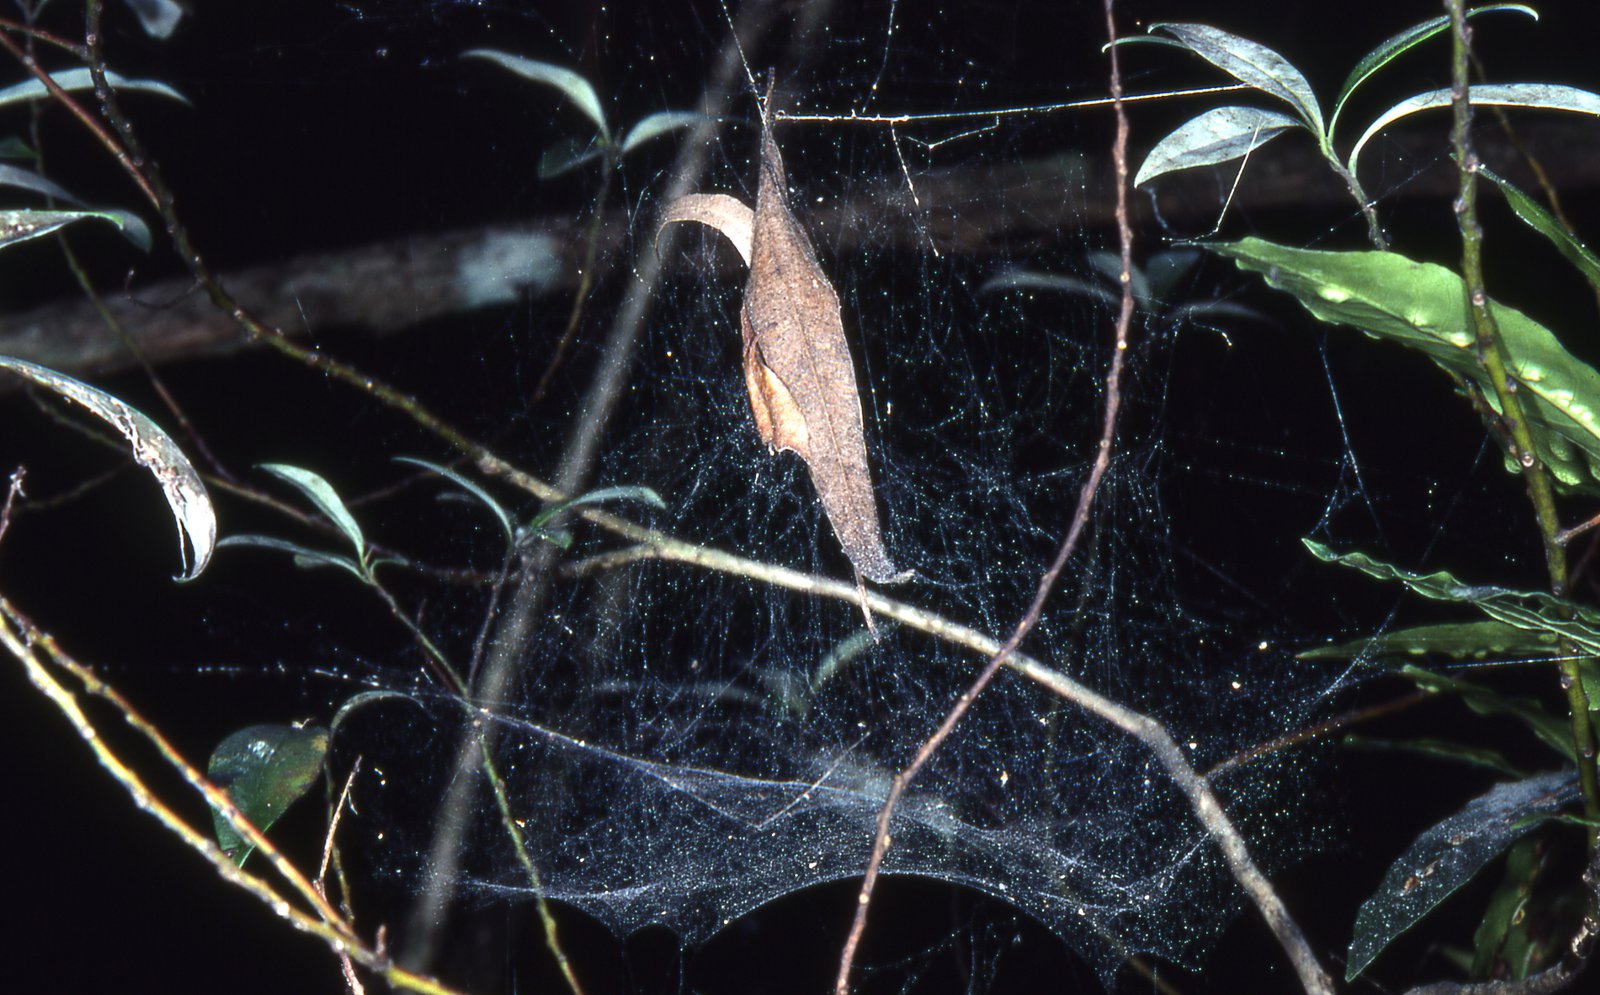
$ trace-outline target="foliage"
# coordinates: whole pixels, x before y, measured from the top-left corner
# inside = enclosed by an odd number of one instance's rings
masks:
[[[1278,52],[1221,29],[1199,24],[1160,24],[1151,26],[1254,90],[1289,106],[1291,113],[1241,106],[1216,108],[1190,120],[1155,144],[1134,181],[1147,183],[1171,171],[1239,159],[1287,130],[1308,130],[1327,164],[1344,180],[1367,218],[1371,252],[1306,250],[1254,238],[1206,246],[1292,296],[1314,316],[1420,352],[1443,369],[1477,408],[1506,457],[1506,470],[1526,478],[1545,539],[1554,591],[1565,591],[1567,576],[1550,510],[1539,497],[1544,473],[1571,493],[1600,494],[1600,373],[1567,350],[1556,334],[1515,309],[1482,296],[1481,274],[1463,274],[1392,251],[1357,175],[1360,152],[1378,132],[1409,115],[1453,104],[1450,88],[1432,90],[1406,98],[1375,117],[1342,159],[1334,148],[1334,130],[1353,92],[1402,53],[1451,28],[1449,17],[1438,17],[1396,34],[1368,53],[1346,77],[1327,121],[1306,77]],[[1477,607],[1488,620],[1417,627],[1307,654],[1385,660],[1431,654],[1462,660],[1516,652],[1533,664],[1556,657],[1569,690],[1567,716],[1551,713],[1544,704],[1401,663],[1397,670],[1427,692],[1457,695],[1479,714],[1509,715],[1523,722],[1562,762],[1563,770],[1504,783],[1420,835],[1357,915],[1345,979],[1357,977],[1392,941],[1515,843],[1518,856],[1479,927],[1478,955],[1469,959],[1475,978],[1498,971],[1528,909],[1526,837],[1562,808],[1596,813],[1594,711],[1600,700],[1585,694],[1600,687],[1600,611],[1556,595],[1463,584],[1446,571],[1418,575],[1359,552],[1339,553],[1308,539],[1313,555],[1384,580],[1397,580],[1422,597]],[[1600,95],[1561,85],[1522,83],[1470,86],[1471,103],[1600,114]],[[1596,271],[1593,254],[1545,208],[1501,178],[1485,171],[1525,222],[1545,237],[1593,284]],[[1470,745],[1427,741],[1424,748],[1510,772],[1503,758]],[[1555,903],[1583,905],[1591,899],[1576,881],[1556,894]],[[1464,18],[1499,10],[1538,15],[1523,5],[1503,4],[1468,10]],[[1508,970],[1521,977],[1543,965],[1529,953]],[[1470,239],[1477,220],[1468,216],[1461,229]]]

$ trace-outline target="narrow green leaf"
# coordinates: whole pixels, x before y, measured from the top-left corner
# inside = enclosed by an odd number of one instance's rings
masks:
[[[1301,72],[1279,53],[1260,44],[1211,26],[1191,23],[1156,23],[1149,28],[1150,32],[1165,31],[1193,52],[1242,82],[1290,104],[1300,118],[1324,144],[1325,129],[1321,109],[1309,84]]]
[[[217,543],[217,547],[248,547],[263,548],[288,553],[293,556],[295,565],[302,568],[333,567],[346,570],[365,583],[370,583],[370,579],[358,563],[350,558],[306,547],[291,541],[255,534],[240,534],[225,537]]]
[[[508,542],[514,539],[515,530],[510,514],[502,504],[476,483],[448,467],[415,457],[400,456],[394,457],[394,461],[422,467],[440,475],[477,499],[495,515],[504,530]]]
[[[0,164],[0,185],[15,187],[76,204],[82,203],[79,199],[55,182],[31,170],[16,166]]]
[[[38,152],[17,136],[0,137],[0,159],[34,160],[38,158]]]
[[[127,0],[129,6],[133,8],[143,28],[148,35],[159,40],[164,40],[169,38],[187,11],[185,7],[174,0]]]
[[[1600,289],[1600,258],[1561,223],[1555,216],[1536,200],[1486,167],[1480,166],[1479,173],[1497,185],[1518,217],[1535,230],[1546,237],[1555,247],[1596,289]]]
[[[1263,274],[1269,284],[1292,294],[1321,320],[1352,326],[1420,351],[1445,368],[1477,384],[1491,407],[1499,402],[1478,360],[1461,278],[1448,268],[1384,252],[1338,252],[1298,249],[1251,238],[1210,247],[1247,270]],[[1538,451],[1561,487],[1600,494],[1600,373],[1568,352],[1550,331],[1513,308],[1489,302],[1504,341]]]
[[[295,486],[328,518],[343,532],[356,551],[358,560],[366,561],[366,544],[358,523],[336,491],[326,479],[311,470],[287,464],[260,464],[259,468]]]
[[[1160,307],[1172,303],[1178,289],[1178,285],[1194,268],[1204,254],[1196,249],[1167,249],[1155,253],[1144,263],[1143,270],[1147,280],[1147,291],[1156,307]]]
[[[1355,979],[1386,947],[1506,849],[1562,807],[1576,801],[1579,795],[1575,772],[1566,770],[1501,784],[1467,804],[1463,809],[1423,832],[1389,868],[1377,891],[1362,904],[1356,918],[1347,961],[1346,982]]]
[[[1348,748],[1376,751],[1387,751],[1411,753],[1426,757],[1477,766],[1514,779],[1522,779],[1526,774],[1508,761],[1499,751],[1450,741],[1431,738],[1421,738],[1405,740],[1384,740],[1351,735],[1344,738],[1344,745]]]
[[[1486,906],[1484,916],[1474,936],[1475,953],[1470,976],[1476,978],[1496,977],[1493,973],[1497,963],[1503,964],[1511,978],[1519,979],[1527,975],[1517,970],[1530,946],[1526,908],[1542,865],[1540,840],[1525,837],[1509,849],[1502,879]]]
[[[150,471],[160,485],[177,524],[181,560],[186,570],[179,580],[193,580],[208,564],[215,546],[217,526],[214,509],[200,476],[173,440],[147,416],[113,396],[66,375],[22,360],[0,355],[0,369],[7,369],[80,405],[116,429],[127,442],[135,462]]]
[[[1358,552],[1339,553],[1311,539],[1302,539],[1303,543],[1317,559],[1358,570],[1378,579],[1399,581],[1419,595],[1435,600],[1472,604],[1491,618],[1536,634],[1552,633],[1570,640],[1580,650],[1589,654],[1600,654],[1600,610],[1538,591],[1526,592],[1485,585],[1466,585],[1443,571],[1424,575],[1406,571]]]
[[[1289,114],[1242,106],[1225,106],[1208,111],[1190,120],[1160,140],[1145,157],[1135,176],[1134,185],[1139,186],[1168,173],[1184,169],[1227,162],[1242,157],[1289,129],[1305,127],[1304,123]]]
[[[211,780],[225,790],[242,815],[264,834],[290,805],[308,791],[320,775],[328,741],[328,731],[316,726],[258,725],[242,729],[226,737],[213,752],[207,770]],[[212,812],[217,843],[235,864],[242,866],[253,849],[219,811]]]
[[[1470,622],[1427,625],[1391,631],[1341,644],[1313,648],[1297,654],[1297,659],[1310,660],[1359,659],[1373,661],[1400,656],[1418,656],[1437,654],[1456,660],[1514,659],[1519,660],[1549,657],[1557,653],[1557,637],[1552,633],[1531,631],[1494,620],[1480,620]]]
[[[111,212],[86,210],[53,210],[9,209],[0,211],[0,248],[49,235],[71,223],[87,218],[99,218],[121,226],[124,220]]]
[[[189,101],[180,93],[165,83],[151,80],[131,80],[116,73],[107,71],[107,81],[113,89],[152,93],[170,98],[188,105]],[[0,107],[48,97],[50,92],[39,79],[31,78],[22,82],[0,90]],[[50,74],[50,78],[66,92],[75,92],[93,89],[94,84],[88,68],[77,68]]]
[[[466,58],[482,58],[493,62],[514,73],[532,81],[556,88],[595,123],[604,141],[610,142],[610,133],[598,96],[590,83],[575,71],[549,63],[488,49],[472,49],[462,54]]]
[[[598,489],[541,510],[530,522],[528,528],[532,530],[539,530],[559,514],[570,509],[609,501],[622,500],[638,501],[657,509],[665,509],[665,503],[653,489],[640,486],[618,486]]]
[[[1472,104],[1522,107],[1532,109],[1559,110],[1600,116],[1600,95],[1570,86],[1541,83],[1515,83],[1511,84],[1481,84],[1470,86],[1469,97]],[[1451,89],[1445,88],[1418,94],[1400,102],[1378,116],[1352,148],[1347,161],[1347,168],[1354,174],[1360,152],[1377,133],[1395,121],[1421,111],[1451,106]]]
[[[564,137],[546,147],[541,153],[536,174],[542,179],[552,179],[578,169],[591,162],[599,160],[604,154],[605,147],[594,140],[582,140]]]
[[[639,145],[671,132],[699,125],[709,119],[704,115],[696,112],[680,111],[662,111],[648,115],[636,122],[623,139],[620,146],[620,154],[626,155]]]
[[[1373,74],[1403,53],[1446,30],[1449,25],[1449,16],[1439,16],[1413,26],[1389,38],[1364,56],[1350,72],[1339,91],[1329,123],[1329,134],[1333,134],[1342,109],[1354,90]],[[1538,20],[1539,14],[1531,8],[1520,4],[1507,3],[1482,6],[1468,10],[1465,16],[1470,18],[1479,14],[1502,11],[1516,11]]]
[[[1553,715],[1538,701],[1529,697],[1505,695],[1496,690],[1406,664],[1398,670],[1399,675],[1411,680],[1420,689],[1430,693],[1455,695],[1476,714],[1488,716],[1498,715],[1516,719],[1526,726],[1537,738],[1567,762],[1575,762],[1570,723],[1564,716]]]
[[[1097,282],[1071,276],[1016,268],[1007,268],[998,272],[980,286],[979,293],[1016,289],[1021,290],[1042,290],[1086,297],[1108,304],[1116,304],[1117,296],[1113,291]]]
[[[1121,253],[1104,250],[1088,252],[1088,261],[1091,266],[1113,285],[1120,287],[1121,273]],[[1137,307],[1141,310],[1152,310],[1153,303],[1150,283],[1145,274],[1136,263],[1130,266],[1130,284]],[[1113,295],[1116,300],[1120,301],[1120,291]]]

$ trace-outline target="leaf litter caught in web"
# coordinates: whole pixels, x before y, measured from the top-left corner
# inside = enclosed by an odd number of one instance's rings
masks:
[[[895,568],[884,547],[866,451],[863,419],[852,359],[844,333],[838,296],[821,268],[809,238],[788,207],[783,163],[770,130],[770,90],[763,118],[759,178],[755,211],[728,194],[689,195],[668,203],[660,225],[692,220],[717,229],[733,242],[751,270],[741,309],[744,374],[758,431],[772,452],[790,450],[805,460],[828,518],[855,570],[876,583],[898,583],[911,577]]]

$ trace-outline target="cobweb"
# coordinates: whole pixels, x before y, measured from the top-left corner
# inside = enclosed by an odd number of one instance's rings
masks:
[[[974,4],[954,15],[933,4],[893,3],[838,6],[807,36],[790,12],[750,59],[757,74],[772,60],[794,113],[836,117],[780,128],[794,205],[839,290],[861,384],[874,475],[890,553],[918,579],[886,593],[1003,638],[1018,621],[1067,525],[1098,438],[1115,310],[1104,298],[993,284],[1009,266],[1097,281],[1092,257],[1116,247],[1078,167],[1109,149],[1105,113],[1040,109],[1104,92],[1097,5]],[[887,788],[982,664],[971,652],[878,618],[874,636],[857,605],[784,591],[745,577],[678,563],[646,561],[562,574],[548,585],[512,694],[489,705],[499,766],[548,898],[575,906],[622,935],[660,923],[695,944],[781,895],[862,873]],[[1306,382],[1323,427],[1315,440],[1220,435],[1231,417],[1196,399],[1196,372],[1225,365],[1240,331],[1181,319],[1172,304],[1234,292],[1224,269],[1204,261],[1136,322],[1124,420],[1089,535],[1026,648],[1047,664],[1165,723],[1201,770],[1311,721],[1348,676],[1295,661],[1294,626],[1245,564],[1290,559],[1295,538],[1368,501],[1322,380]],[[916,782],[898,811],[885,872],[957,883],[1007,901],[1053,930],[1106,978],[1135,953],[1191,964],[1240,904],[1213,845],[1143,746],[1018,677],[1002,674]],[[799,459],[770,455],[754,430],[738,359],[740,277],[717,235],[681,235],[667,276],[657,287],[592,479],[594,486],[647,485],[664,498],[665,510],[621,509],[664,533],[749,559],[842,579],[850,573]],[[405,693],[367,705],[335,742],[336,757],[366,757],[345,839],[403,894],[430,889],[437,803],[449,791],[462,714],[447,697],[390,676],[384,686]],[[694,103],[700,79],[725,46],[734,10],[656,4],[583,38],[537,16],[497,11],[521,29],[519,53],[555,62],[597,56],[615,71],[603,96],[623,120]],[[634,270],[629,261],[650,251],[671,155],[659,150],[622,162],[611,197],[630,217],[627,244],[592,296],[555,397],[505,427],[549,477]],[[1262,860],[1274,867],[1318,844],[1300,761],[1280,754],[1229,769],[1215,785]],[[451,889],[470,903],[521,902],[533,894],[488,793],[479,789]],[[712,140],[702,189],[754,199],[755,106],[742,73],[729,115]],[[525,387],[542,372],[566,311],[540,304],[511,318],[528,349],[509,375]],[[485,100],[514,101],[552,135],[575,124],[549,91],[476,72]],[[492,536],[454,504],[444,525],[459,560],[494,563]],[[457,659],[470,656],[485,603],[473,593],[438,639]],[[997,205],[1023,220],[979,248],[955,245]],[[939,181],[952,166],[993,167],[1009,186],[968,191]],[[578,524],[568,566],[620,545],[615,536]],[[1054,78],[1039,76],[1041,35],[1079,38]],[[903,112],[911,119],[873,126],[845,118]],[[434,5],[413,16],[447,18],[457,5]],[[1041,197],[1055,212],[1028,221]],[[998,172],[1024,160],[1035,172]]]

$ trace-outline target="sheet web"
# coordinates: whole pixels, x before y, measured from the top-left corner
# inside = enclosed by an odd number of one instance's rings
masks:
[[[789,592],[720,570],[660,561],[571,570],[620,541],[582,524],[528,643],[514,695],[492,705],[498,764],[548,897],[580,908],[622,935],[658,923],[697,943],[777,897],[863,872],[887,786],[976,673],[981,657],[879,617],[875,639],[856,604]],[[1092,253],[1114,249],[1108,229],[1091,227],[1082,189],[1064,172],[1016,182],[1019,203],[1055,189],[1084,224],[1059,224],[980,254],[939,249],[996,191],[969,200],[930,193],[938,170],[1063,147],[1102,157],[1104,128],[1079,115],[1007,113],[976,121],[930,118],[882,127],[827,121],[779,126],[793,202],[840,294],[861,388],[874,481],[890,554],[919,577],[885,593],[1003,638],[1020,616],[1067,525],[1098,436],[1116,308],[1098,297],[992,286],[994,276],[1016,265],[1096,282]],[[1055,932],[1107,978],[1133,953],[1191,964],[1240,904],[1213,845],[1142,745],[1009,673],[990,688],[900,805],[885,871],[958,883],[1008,901]],[[1232,565],[1204,561],[1213,541],[1177,531],[1195,520],[1172,509],[1208,487],[1221,503],[1240,480],[1192,455],[1215,442],[1168,407],[1185,373],[1173,355],[1196,335],[1202,351],[1224,348],[1222,334],[1149,311],[1138,319],[1127,377],[1127,411],[1088,539],[1026,648],[1044,662],[1165,723],[1201,769],[1312,720],[1340,678],[1296,663],[1285,619],[1255,599],[1230,607],[1198,577],[1229,577]],[[770,455],[755,432],[739,363],[740,276],[727,245],[709,231],[681,234],[672,252],[703,266],[672,270],[658,289],[594,477],[595,486],[648,485],[664,498],[664,510],[627,512],[669,535],[752,560],[845,579],[850,571],[799,459]],[[998,106],[990,95],[1019,89],[985,37],[951,45],[952,24],[910,19],[910,4],[854,12],[823,48],[825,64],[780,77],[799,112]],[[358,780],[347,842],[403,888],[425,889],[435,824],[417,817],[445,793],[460,709],[408,686],[351,723],[335,755],[363,755],[381,774]],[[1269,868],[1316,844],[1299,754],[1231,768],[1215,786]],[[683,88],[668,68],[708,64],[728,25],[712,7],[699,42],[646,26],[604,41],[634,96],[666,101]],[[479,793],[454,888],[471,903],[523,902],[532,892],[487,792]],[[700,189],[754,199],[755,108],[746,92],[713,142],[711,170]],[[633,218],[632,252],[649,246],[666,173],[624,162],[617,182]],[[590,369],[628,277],[624,265],[595,291],[570,369]],[[1287,481],[1312,528],[1351,494],[1320,453],[1303,481]],[[895,214],[834,210],[885,189]],[[1100,62],[1085,62],[1080,77],[1052,87],[1101,92]],[[1216,293],[1218,268],[1202,269],[1173,295]],[[464,657],[476,624],[437,636]],[[480,558],[484,533],[462,528],[463,556]],[[1086,33],[1099,25],[1088,8],[1072,12]],[[517,375],[531,380],[547,358],[540,352]]]

